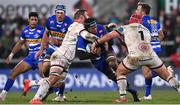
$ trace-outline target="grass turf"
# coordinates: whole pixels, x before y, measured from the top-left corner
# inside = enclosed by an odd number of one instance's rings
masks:
[[[66,92],[66,96],[68,100],[65,102],[53,102],[50,100],[56,96],[53,94],[50,95],[44,102],[44,103],[49,104],[113,104],[112,100],[117,98],[118,97],[118,93],[117,92],[113,92],[107,91],[109,92],[99,91],[74,91],[70,92]],[[129,100],[128,104],[180,104],[180,93],[179,95],[176,91],[170,90],[161,90],[157,91],[157,90],[152,92],[153,100],[149,101],[133,102],[132,98],[129,93],[128,96]],[[27,97],[21,96],[21,93],[14,93],[10,92],[8,95],[6,100],[2,102],[0,102],[0,104],[27,104],[34,95],[34,93],[28,93]],[[143,96],[144,93],[143,92],[139,92],[139,96]]]

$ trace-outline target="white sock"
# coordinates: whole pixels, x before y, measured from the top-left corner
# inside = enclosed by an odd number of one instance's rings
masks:
[[[40,86],[42,79],[38,80],[31,80],[30,83],[30,87],[36,86]]]
[[[2,90],[1,94],[6,95],[7,95],[8,91],[4,90]]]
[[[123,75],[121,79],[120,77],[118,81],[117,79],[117,84],[119,88],[119,92],[121,98],[122,97],[126,96],[127,92],[126,94],[127,82],[125,75],[124,77]]]
[[[39,83],[41,83],[39,88],[36,94],[33,99],[37,99],[42,100],[49,90],[50,87],[49,82],[46,78],[42,79],[42,82]]]
[[[174,88],[180,93],[180,83],[173,77],[171,77],[168,82],[170,85],[170,86]]]

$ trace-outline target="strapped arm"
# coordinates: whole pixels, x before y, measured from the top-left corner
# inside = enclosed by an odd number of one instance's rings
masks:
[[[90,33],[84,29],[85,30],[80,31],[80,35],[86,40],[92,42],[93,42],[97,39],[99,38],[99,37],[91,33]]]

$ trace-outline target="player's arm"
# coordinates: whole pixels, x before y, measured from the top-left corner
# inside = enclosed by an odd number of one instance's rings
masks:
[[[46,48],[47,48],[49,40],[49,36],[50,30],[49,30],[46,28],[45,32],[44,32],[41,44],[40,49],[36,54],[35,58],[36,56],[36,58],[41,56],[43,54],[43,50]]]
[[[77,50],[77,55],[80,60],[93,59],[95,59],[97,56],[97,54],[89,53],[85,51],[81,50]]]
[[[5,62],[8,64],[10,63],[14,55],[20,50],[22,46],[25,42],[25,40],[19,40],[13,48],[11,52],[8,57],[7,57]]]
[[[111,32],[96,40],[95,41],[92,45],[91,49],[92,53],[95,53],[93,54],[97,53],[97,49],[95,48],[100,47],[104,44],[102,43],[104,43],[110,40],[111,39],[119,37],[121,34],[118,30],[115,30]]]
[[[93,42],[97,39],[99,38],[97,36],[93,34],[88,32],[88,31],[84,29],[80,31],[80,35],[86,40],[91,41],[89,42]]]
[[[162,41],[164,38],[165,37],[164,34],[163,30],[159,30],[158,35],[158,40]]]
[[[48,46],[49,38],[50,30],[46,29],[43,35],[43,36],[41,44],[40,50],[43,51],[45,47],[46,48]]]

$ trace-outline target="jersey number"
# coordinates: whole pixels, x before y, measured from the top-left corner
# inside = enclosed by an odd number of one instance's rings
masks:
[[[139,32],[141,36],[141,40],[144,40],[144,36],[143,31],[137,31]]]

